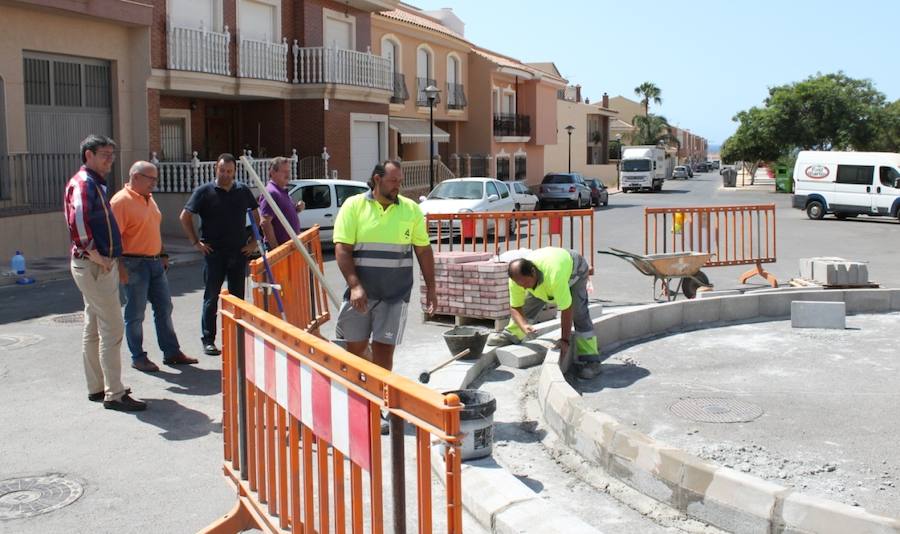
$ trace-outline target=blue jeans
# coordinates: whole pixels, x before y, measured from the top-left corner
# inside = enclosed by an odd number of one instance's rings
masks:
[[[214,343],[217,331],[216,324],[219,296],[223,285],[227,279],[229,294],[243,300],[248,260],[239,249],[230,251],[222,250],[215,250],[204,257],[204,265],[203,272],[205,288],[203,298],[201,325],[202,341],[205,345]]]
[[[122,286],[125,299],[124,317],[126,341],[133,360],[146,357],[143,347],[143,324],[147,302],[149,301],[153,310],[158,343],[165,359],[179,354],[180,349],[171,316],[173,308],[166,272],[160,259],[126,258],[121,258],[128,274],[128,282]]]

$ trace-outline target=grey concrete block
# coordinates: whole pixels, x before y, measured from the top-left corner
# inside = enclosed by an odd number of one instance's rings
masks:
[[[892,295],[891,300],[891,307],[892,311],[900,311],[900,289],[892,289],[891,291]]]
[[[646,336],[651,332],[650,313],[652,308],[648,307],[632,311],[621,315],[621,334],[620,341],[632,340],[641,338]]]
[[[813,497],[794,492],[784,496],[781,517],[786,527],[801,532],[814,532],[820,534],[834,534],[854,532],[859,532],[885,534],[896,532],[900,529],[900,519],[883,517],[872,514],[859,507],[854,507],[833,501]]]
[[[463,491],[463,503],[466,509],[483,525],[491,525],[495,516],[516,503],[523,502],[531,503],[538,501],[536,494],[510,473],[497,464],[491,457],[479,460],[465,462],[466,467],[462,477]]]
[[[720,299],[721,303],[720,320],[724,322],[739,321],[743,321],[753,319],[760,315],[760,296],[753,294],[745,294],[738,297],[729,297]]]
[[[847,313],[880,313],[889,312],[891,309],[892,290],[886,289],[856,289],[852,290],[844,290],[844,298],[846,305]]]
[[[649,334],[658,334],[673,330],[680,329],[683,318],[683,308],[681,302],[672,302],[670,303],[660,304],[651,308],[650,311],[651,324]]]
[[[825,285],[833,285],[844,286],[848,285],[855,286],[862,285],[868,283],[868,273],[867,266],[861,262],[849,261],[839,258],[814,258],[812,261],[812,268],[811,279]]]
[[[598,339],[598,344],[602,352],[608,350],[620,341],[622,335],[621,330],[622,320],[622,316],[618,315],[607,314],[599,319],[594,321],[594,332]]]
[[[511,345],[497,348],[495,353],[500,364],[505,366],[519,369],[531,367],[542,363],[546,354],[548,347],[543,345],[548,342],[541,340],[534,340],[536,341],[524,343],[517,345]]]
[[[536,499],[526,502],[516,503],[496,516],[493,530],[494,534],[513,534],[563,532],[569,534],[601,534],[598,530],[573,515],[561,514],[559,508],[555,507],[540,499]]]
[[[682,325],[685,327],[700,327],[714,323],[720,320],[721,308],[723,299],[712,299],[702,298],[681,303],[683,310],[683,316]]]
[[[846,304],[843,302],[817,302],[795,301],[791,303],[791,323],[793,328],[821,328],[842,329],[846,328]]]
[[[743,293],[738,290],[721,290],[719,291],[707,291],[697,292],[696,297],[698,299],[705,299],[717,297],[732,296],[742,295]]]

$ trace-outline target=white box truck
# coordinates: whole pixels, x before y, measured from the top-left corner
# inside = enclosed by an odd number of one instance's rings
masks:
[[[817,151],[801,151],[796,160],[793,177],[795,185],[792,203],[794,208],[805,210],[810,219],[822,219],[828,212],[840,219],[862,215],[900,218],[900,153]]]
[[[667,158],[665,149],[657,146],[629,146],[623,148],[619,171],[620,185],[622,192],[646,190],[651,191],[660,191],[665,180],[671,177],[674,166],[672,158]]]

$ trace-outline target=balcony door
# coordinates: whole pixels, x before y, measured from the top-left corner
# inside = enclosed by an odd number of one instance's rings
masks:
[[[323,39],[325,47],[350,50],[355,50],[355,41],[354,37],[355,29],[355,17],[345,15],[339,12],[323,9],[324,15],[324,34]]]
[[[214,0],[168,0],[168,13],[169,21],[172,26],[195,29],[202,29],[214,31],[222,31],[221,11],[217,6],[218,2]]]
[[[278,42],[280,38],[278,28],[277,5],[269,1],[247,0],[242,0],[240,4],[240,24],[238,29],[242,39],[264,42]]]

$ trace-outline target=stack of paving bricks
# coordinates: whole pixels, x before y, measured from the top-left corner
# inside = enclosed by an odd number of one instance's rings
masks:
[[[509,305],[507,263],[492,261],[493,253],[449,251],[451,252],[435,252],[435,277],[437,301],[434,313],[440,315],[451,315],[459,317],[498,320],[509,318]],[[420,284],[421,302],[424,310],[426,286],[423,279]]]

